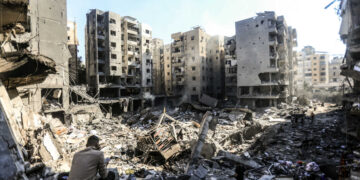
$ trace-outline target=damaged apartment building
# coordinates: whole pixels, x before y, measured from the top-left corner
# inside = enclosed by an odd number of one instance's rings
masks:
[[[313,87],[315,91],[320,89],[326,86],[329,86],[329,66],[330,54],[323,52],[316,52],[312,46],[306,46],[298,53],[297,68],[297,77],[295,78],[297,90],[300,91],[307,88]]]
[[[39,152],[43,158],[50,155],[46,148],[44,148],[43,143],[35,139],[30,131],[36,129],[39,137],[43,135],[36,120],[38,120],[35,114],[41,113],[45,115],[52,115],[63,119],[69,108],[69,89],[68,62],[70,55],[67,45],[67,32],[66,28],[67,20],[66,0],[2,0],[0,3],[1,14],[0,23],[0,43],[1,47],[0,52],[0,125],[1,129],[0,134],[0,160],[0,166],[3,167],[0,171],[0,179],[27,179],[25,175],[24,161],[35,157],[29,157],[31,152]],[[33,151],[28,150],[25,156],[22,152],[25,146],[29,147],[30,143],[34,145]],[[51,141],[51,136],[48,134],[42,138]]]
[[[225,68],[224,72],[225,76],[225,97],[230,100],[231,99],[236,99],[237,95],[237,69],[236,50],[236,43],[235,36],[231,36],[233,37],[225,37],[224,50],[225,48]]]
[[[241,105],[252,107],[260,107],[275,106],[282,102],[288,102],[293,94],[294,89],[292,83],[293,76],[292,67],[296,56],[294,56],[293,47],[297,45],[296,36],[296,30],[288,27],[283,16],[276,16],[274,12],[265,12],[263,13],[258,13],[256,17],[243,20],[236,22],[236,48],[237,70],[237,96]]]
[[[21,96],[25,104],[34,112],[56,113],[63,114],[69,109],[69,90],[68,61],[70,54],[67,45],[67,33],[66,26],[67,22],[66,9],[66,2],[61,0],[51,1],[40,0],[20,1],[1,1],[1,11],[2,17],[0,21],[1,31],[1,58],[3,62],[1,66],[2,72],[12,72],[11,75],[3,75],[4,79],[2,79],[5,87],[12,89],[17,87],[17,91]],[[40,76],[43,65],[52,67],[45,72],[54,72],[46,76]],[[32,74],[31,78],[28,74]],[[34,75],[39,74],[39,77]]]
[[[344,109],[347,111],[346,116],[347,121],[346,131],[347,133],[355,136],[360,137],[360,124],[359,120],[360,98],[360,5],[359,1],[355,0],[342,0],[341,2],[339,11],[342,19],[340,30],[340,36],[346,45],[346,51],[344,59],[344,63],[341,67],[341,75],[345,76],[345,79],[353,92],[344,94],[343,99]]]
[[[224,65],[224,37],[220,36],[210,36],[200,27],[195,27],[191,30],[183,33],[181,32],[175,33],[171,35],[172,41],[170,54],[171,63],[164,64],[167,68],[171,67],[172,76],[171,78],[171,82],[172,95],[177,96],[182,96],[183,101],[197,101],[205,94],[215,97],[223,97],[224,85],[222,85],[224,77],[223,73]],[[165,53],[169,53],[167,51],[165,47]],[[168,80],[169,76],[166,76],[166,80]],[[165,59],[165,63],[169,60]],[[166,59],[169,56],[165,55]],[[217,82],[219,83],[212,83]]]
[[[78,84],[80,81],[80,75],[79,75],[81,63],[79,58],[78,57],[78,49],[79,43],[77,35],[77,26],[76,22],[68,21],[67,24],[67,38],[68,48],[70,52],[71,56],[71,57],[69,60],[69,73],[70,83],[73,85]]]
[[[126,106],[130,103],[144,104],[141,99],[146,93],[150,94],[153,86],[152,73],[152,49],[151,45],[152,35],[152,31],[150,27],[145,24],[141,23],[134,18],[129,16],[123,16],[109,11],[105,12],[97,9],[93,9],[87,15],[85,46],[86,46],[86,71],[89,88],[90,93],[96,98],[104,100],[108,100],[121,102],[122,106]]]

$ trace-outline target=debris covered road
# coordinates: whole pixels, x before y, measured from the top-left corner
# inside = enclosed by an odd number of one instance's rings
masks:
[[[134,177],[149,179],[179,178],[204,179],[269,179],[283,177],[299,179],[307,179],[331,177],[335,179],[342,164],[350,164],[355,168],[360,159],[358,152],[360,148],[356,140],[341,134],[340,129],[342,113],[338,106],[327,104],[323,107],[319,104],[314,104],[317,108],[315,112],[315,120],[311,123],[310,112],[314,111],[312,107],[301,107],[307,115],[305,119],[296,123],[291,121],[292,112],[300,106],[284,105],[278,109],[274,108],[265,109],[263,112],[251,113],[252,118],[248,118],[247,111],[235,109],[217,109],[206,113],[184,106],[166,111],[162,110],[146,109],[136,114],[125,114],[116,117],[96,119],[72,126],[68,133],[60,135],[60,139],[64,140],[64,148],[69,158],[85,145],[86,139],[90,134],[100,136],[102,149],[107,157],[111,157],[109,168],[116,168],[122,179]],[[57,161],[58,167],[57,171],[66,171],[68,167],[63,166],[71,162]],[[197,157],[193,156],[198,146],[201,135],[204,139]],[[208,114],[212,115],[207,125],[208,130],[203,123]],[[147,137],[153,137],[147,140],[143,139]],[[214,122],[217,122],[214,129]]]

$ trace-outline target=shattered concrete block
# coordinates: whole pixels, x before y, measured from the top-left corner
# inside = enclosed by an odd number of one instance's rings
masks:
[[[59,99],[60,98],[62,93],[61,89],[58,89],[54,90],[53,94],[53,98]]]
[[[47,133],[44,135],[43,144],[48,152],[49,152],[53,160],[58,160],[60,157],[60,155],[56,147],[53,142],[51,137],[50,137],[49,133]]]
[[[202,94],[199,101],[203,104],[211,107],[216,107],[218,102],[218,100],[209,96],[205,94]]]
[[[251,168],[258,168],[262,166],[256,162],[252,160],[248,160],[236,155],[230,153],[225,151],[218,151],[220,152],[216,155],[219,156],[216,158],[222,158],[233,162],[239,164],[243,165],[244,167]]]

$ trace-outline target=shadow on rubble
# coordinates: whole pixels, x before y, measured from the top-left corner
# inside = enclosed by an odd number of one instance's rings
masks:
[[[278,178],[309,179],[323,179],[325,178],[338,179],[342,177],[350,177],[350,172],[355,167],[351,165],[360,159],[359,153],[360,147],[357,139],[346,135],[341,132],[341,128],[343,125],[343,111],[336,109],[329,112],[316,114],[314,120],[308,116],[302,117],[286,116],[287,121],[272,125],[266,128],[262,134],[247,150],[248,158],[252,159],[262,165],[262,167],[245,171],[243,176],[249,179]],[[297,122],[294,120],[298,118]]]

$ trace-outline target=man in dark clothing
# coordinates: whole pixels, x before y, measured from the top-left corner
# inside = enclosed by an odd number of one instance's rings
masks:
[[[108,158],[106,163],[105,161],[104,154],[101,150],[100,152],[99,138],[96,136],[90,136],[87,142],[86,147],[85,149],[76,153],[75,154],[73,158],[72,165],[68,180],[94,180],[98,178],[96,176],[98,172],[100,176],[103,179],[107,177],[108,173],[106,169],[107,164],[108,162]]]

